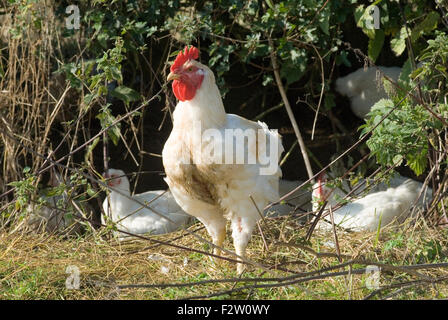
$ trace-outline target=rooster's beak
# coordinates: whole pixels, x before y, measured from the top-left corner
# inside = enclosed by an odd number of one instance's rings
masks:
[[[170,72],[167,78],[167,81],[176,80],[180,79],[180,75],[172,72]]]

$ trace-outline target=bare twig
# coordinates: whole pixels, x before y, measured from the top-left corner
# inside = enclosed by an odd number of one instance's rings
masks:
[[[279,91],[286,109],[300,146],[301,151],[309,178],[312,182],[314,178],[312,168],[306,150],[305,144],[296,121],[288,99],[283,85],[280,77],[279,68],[277,60],[275,53],[275,48],[272,40],[270,36],[268,38],[269,44],[271,48],[270,56],[274,71],[274,74]]]

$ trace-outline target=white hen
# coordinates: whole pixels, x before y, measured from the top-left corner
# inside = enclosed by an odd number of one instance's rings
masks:
[[[334,219],[334,223],[342,227],[356,231],[372,231],[376,230],[381,222],[381,227],[385,226],[394,221],[402,222],[409,216],[411,207],[417,199],[420,194],[422,187],[422,183],[402,177],[391,179],[391,186],[381,185],[376,188],[385,191],[371,191],[365,196],[355,200],[333,211]],[[342,190],[336,189],[329,195],[332,189],[324,185],[320,178],[313,187],[313,211],[318,211],[323,201],[328,200],[327,207],[336,207],[345,194]],[[432,191],[428,188],[425,194],[421,195],[416,206],[421,207],[429,201],[432,197]],[[323,229],[327,229],[332,225],[324,221],[320,221],[318,227]],[[326,221],[330,221],[329,215]]]
[[[272,217],[288,215],[294,212],[295,206],[298,206],[298,212],[308,212],[312,210],[311,197],[311,192],[303,188],[286,199],[285,203],[281,203],[273,206],[266,210],[265,209],[264,216]],[[285,195],[302,184],[302,181],[293,181],[281,179],[279,181],[279,196],[281,197]]]
[[[82,227],[80,216],[88,217],[92,216],[93,210],[88,203],[89,202],[70,199],[66,190],[61,195],[48,196],[42,193],[40,196],[41,203],[30,203],[27,207],[27,216],[17,228],[19,230],[25,229],[37,232],[57,233],[63,235],[75,235],[81,233]],[[50,177],[49,186],[55,188],[66,183],[58,173],[51,170]],[[67,189],[72,187],[67,183]],[[74,195],[70,194],[71,198]]]
[[[111,187],[119,191],[119,192],[112,190],[103,203],[103,209],[105,214],[110,216],[113,222],[116,222],[118,229],[134,234],[143,234],[147,233],[156,234],[162,234],[175,231],[186,225],[191,221],[192,217],[185,213],[177,204],[169,190],[167,192],[160,190],[151,191],[131,196],[135,199],[153,209],[168,219],[161,217],[153,211],[130,199],[119,193],[120,192],[130,197],[130,186],[129,181],[122,170],[110,169],[104,176],[109,179],[107,183]],[[118,237],[123,238],[127,236],[125,234],[118,232]],[[102,216],[102,224],[106,223],[104,216]]]
[[[350,99],[351,109],[356,116],[360,118],[365,118],[370,111],[373,105],[381,99],[385,99],[388,98],[387,94],[384,89],[381,79],[381,73],[377,72],[377,67],[370,67],[366,69],[361,68],[356,71],[349,74],[336,80],[336,90],[341,94],[346,96]],[[398,81],[402,68],[398,67],[378,67],[379,70],[394,81]]]
[[[67,199],[64,195],[63,195],[49,197],[41,196],[41,199],[44,200],[44,204],[29,204],[27,208],[27,216],[20,225],[19,229],[26,228],[38,232],[44,231],[48,233],[56,233],[64,235],[72,235],[79,234],[82,229],[82,225],[76,217],[80,215],[78,211]],[[75,202],[79,209],[83,211],[86,216],[91,215],[91,207],[86,203],[77,202]]]

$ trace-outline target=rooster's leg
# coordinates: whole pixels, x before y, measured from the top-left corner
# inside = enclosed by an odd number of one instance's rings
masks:
[[[226,220],[221,216],[213,216],[213,218],[209,217],[206,218],[202,217],[198,218],[205,226],[208,232],[212,239],[213,243],[216,247],[215,247],[213,253],[216,255],[221,255],[221,249],[217,247],[222,247],[223,243],[225,239],[226,231]]]
[[[256,224],[256,220],[249,217],[244,217],[234,216],[231,221],[232,232],[232,236],[234,241],[234,245],[236,254],[244,258],[245,258],[246,254],[246,248],[251,237],[252,232]],[[237,266],[237,271],[240,275],[244,270],[244,264],[238,263]]]

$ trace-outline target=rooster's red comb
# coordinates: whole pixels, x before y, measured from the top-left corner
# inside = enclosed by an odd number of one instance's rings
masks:
[[[192,46],[189,48],[187,45],[184,50],[180,51],[170,69],[171,72],[183,65],[186,61],[193,59],[194,60],[198,58],[199,56],[199,51],[196,47]]]

